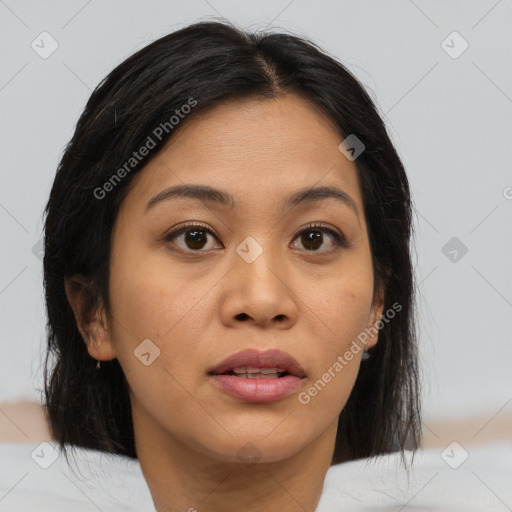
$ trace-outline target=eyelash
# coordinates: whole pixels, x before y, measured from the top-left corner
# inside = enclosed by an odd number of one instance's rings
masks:
[[[309,253],[317,253],[325,255],[331,254],[343,248],[348,248],[349,244],[344,236],[336,231],[320,223],[311,223],[294,234],[293,239],[294,240],[302,234],[311,231],[319,231],[323,233],[327,233],[332,236],[334,243],[331,249],[325,251],[305,250]],[[210,234],[218,239],[219,237],[206,225],[199,222],[195,222],[182,226],[175,230],[163,236],[161,241],[168,242],[180,235],[188,231],[192,231],[197,228]],[[186,252],[199,253],[208,251],[196,250],[186,250]]]

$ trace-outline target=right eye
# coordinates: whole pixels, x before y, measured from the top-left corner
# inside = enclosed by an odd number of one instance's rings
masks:
[[[163,239],[164,241],[169,242],[181,249],[187,252],[207,252],[208,249],[212,249],[216,247],[207,247],[207,250],[202,250],[208,245],[208,235],[211,235],[211,237],[216,238],[212,231],[204,225],[196,223],[192,223],[183,226],[165,235]],[[176,240],[182,243],[171,242],[172,240]]]

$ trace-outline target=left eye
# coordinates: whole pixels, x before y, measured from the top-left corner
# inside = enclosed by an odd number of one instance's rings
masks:
[[[296,234],[294,240],[299,240],[307,252],[317,252],[330,253],[342,247],[347,247],[346,239],[337,232],[332,229],[316,224],[307,227]],[[196,252],[206,252],[202,249],[211,249],[216,247],[207,247],[208,243],[208,234],[213,238],[217,239],[210,229],[200,225],[195,224],[182,227],[165,236],[164,239],[167,243],[173,240],[183,241],[184,245],[174,242],[179,248]],[[324,237],[326,233],[331,241],[329,249],[319,250],[325,241]],[[296,248],[297,242],[292,244]],[[218,248],[222,248],[221,244]]]
[[[319,225],[314,224],[304,229],[297,234],[294,240],[298,238],[308,252],[316,252],[331,253],[342,247],[347,247],[346,239],[341,235],[332,229]],[[323,251],[316,250],[324,243],[324,236],[326,234],[331,238],[331,247]]]

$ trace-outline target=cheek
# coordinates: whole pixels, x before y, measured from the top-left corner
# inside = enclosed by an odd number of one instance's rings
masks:
[[[191,364],[196,364],[196,345],[205,336],[206,326],[213,321],[209,316],[215,311],[208,293],[218,279],[217,275],[209,275],[197,280],[191,280],[178,271],[170,271],[167,258],[153,257],[149,254],[140,259],[133,251],[124,258],[118,258],[111,271],[110,286],[111,305],[113,318],[112,339],[118,359],[126,375],[133,373],[132,378],[139,379],[139,373],[146,374],[151,367],[151,382],[160,374],[160,379],[167,379],[170,375],[163,375],[167,372],[179,379],[188,383],[191,378],[189,369]],[[137,356],[146,345],[150,355],[150,360],[157,355],[150,366],[145,367]],[[149,380],[141,383],[147,389]]]
[[[193,305],[199,301],[198,293],[190,293],[189,287],[163,274],[156,267],[149,269],[141,269],[129,279],[125,279],[120,282],[112,299],[116,306],[117,320],[111,333],[117,357],[125,375],[132,397],[132,405],[135,396],[138,410],[144,410],[170,429],[176,429],[175,434],[181,437],[187,435],[186,429],[180,433],[180,421],[191,422],[202,412],[186,390],[193,390],[197,377],[190,368],[200,367],[202,363],[193,347],[193,323],[191,319],[194,313]],[[186,403],[191,414],[187,421],[185,416],[179,421],[171,421],[168,411],[182,409]]]
[[[303,314],[311,320],[311,327],[315,323],[317,348],[312,356],[315,362],[315,374],[311,380],[311,385],[298,401],[305,406],[313,416],[322,415],[336,416],[345,405],[357,377],[362,353],[362,344],[357,337],[367,329],[372,305],[373,293],[373,275],[370,258],[363,255],[357,257],[345,259],[341,268],[328,279],[317,279],[314,293],[308,293]]]
[[[201,291],[196,287],[192,287],[173,273],[163,271],[157,266],[142,267],[139,266],[137,272],[114,272],[111,281],[111,292],[112,312],[115,319],[132,341],[148,338],[158,340],[163,340],[174,331],[179,330],[186,319],[187,313],[200,301]]]
[[[323,334],[323,338],[329,340],[329,348],[342,351],[367,327],[372,306],[373,294],[373,273],[369,255],[361,254],[354,254],[342,260],[342,264],[327,275],[315,280],[315,284],[302,292],[305,305],[304,314],[315,319]]]
[[[337,418],[345,406],[353,389],[359,371],[361,358],[363,349],[361,344],[357,339],[360,333],[364,331],[367,324],[368,313],[371,303],[371,293],[355,284],[353,288],[344,288],[333,293],[334,298],[329,304],[325,311],[325,316],[329,318],[329,327],[323,331],[327,333],[324,337],[317,337],[318,346],[311,358],[315,363],[315,373],[311,375],[307,386],[297,397],[299,410],[303,410],[302,424],[320,432],[321,428]]]

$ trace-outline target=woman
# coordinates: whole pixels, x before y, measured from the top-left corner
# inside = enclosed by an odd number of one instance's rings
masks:
[[[418,447],[421,436],[412,267],[410,257],[411,203],[405,171],[372,101],[361,85],[341,64],[307,40],[284,34],[249,34],[227,23],[201,22],[167,35],[134,54],[110,73],[91,96],[61,160],[46,209],[44,275],[49,324],[45,396],[53,436],[63,448],[74,445],[138,458],[157,510],[315,510],[321,496],[324,477],[331,464]]]

